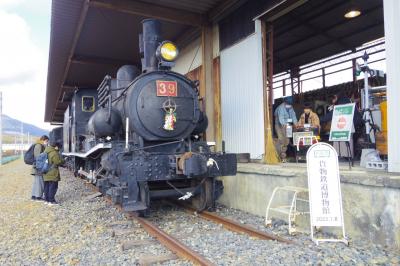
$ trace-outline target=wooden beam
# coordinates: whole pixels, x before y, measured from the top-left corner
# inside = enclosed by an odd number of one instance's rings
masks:
[[[214,105],[214,95],[212,87],[213,87],[213,36],[212,25],[202,26],[202,35],[201,39],[202,49],[202,68],[200,84],[200,90],[205,92],[205,108],[206,114],[208,118],[208,127],[206,133],[206,139],[210,141],[215,141],[215,128]]]
[[[263,91],[264,113],[264,163],[274,164],[279,162],[278,158],[272,138],[273,132],[273,114],[272,110],[273,96],[273,29],[271,25],[267,26],[265,21],[261,21],[262,47],[262,63]]]
[[[62,87],[65,93],[66,92],[74,92],[77,87],[73,85],[62,85]]]
[[[248,0],[227,0],[223,1],[211,10],[208,14],[208,19],[209,21],[214,23],[222,19],[231,12],[241,5],[247,1]]]
[[[56,110],[66,109],[69,105],[69,103],[65,102],[57,102],[56,106]]]
[[[80,16],[78,23],[73,40],[69,53],[69,55],[66,67],[65,67],[63,76],[61,84],[64,84],[66,80],[69,70],[71,63],[71,58],[73,57],[75,49],[79,39],[88,11],[89,7],[89,0],[84,0]],[[63,91],[64,90],[60,89],[57,99],[59,99],[62,95]],[[54,117],[54,110],[52,116],[52,120]]]
[[[200,29],[196,27],[188,27],[190,28],[186,29],[180,33],[178,37],[174,40],[173,40],[179,49],[181,49],[185,47],[189,44],[196,39],[201,36],[201,29]]]
[[[333,25],[330,25],[328,28],[320,29],[326,32],[328,32],[335,28],[339,27],[348,23],[354,23],[354,21],[359,20],[364,16],[369,14],[372,13],[381,11],[382,10],[378,10],[379,6],[376,6],[372,8],[367,10],[363,10],[363,11],[362,15],[352,19],[351,21],[345,20],[343,20]],[[296,40],[280,48],[275,50],[276,53],[289,48],[305,41],[316,35],[313,31],[312,33],[299,40]],[[282,33],[287,33],[285,32],[293,30],[296,28],[302,25],[297,23],[294,28],[287,29],[287,31],[282,31]],[[277,33],[276,32],[275,37],[275,38],[279,39],[278,38],[281,34]],[[331,41],[327,42],[331,44]],[[343,39],[343,36],[340,38]],[[316,16],[319,17],[320,15]],[[379,22],[382,23],[384,22]],[[355,33],[350,33],[353,34]],[[313,50],[315,49],[314,47]]]
[[[298,22],[299,25],[302,25],[306,27],[311,30],[314,34],[315,35],[320,35],[326,38],[332,42],[336,43],[344,49],[347,49],[350,45],[337,37],[330,34],[325,30],[316,25],[311,24],[309,21],[305,20],[298,16],[294,16],[290,14],[289,13],[289,18],[294,21]]]
[[[108,65],[112,66],[119,67],[123,65],[134,65],[135,63],[131,61],[125,60],[121,60],[109,58],[94,57],[81,55],[74,55],[69,61],[73,64],[81,64],[88,65],[86,64],[97,65]]]
[[[57,102],[56,109],[64,109],[68,107],[69,105],[69,103],[63,102]]]
[[[65,89],[63,90],[69,92],[73,92],[77,89],[80,88],[90,88],[97,89],[99,83],[89,84],[88,83],[84,84],[77,84],[67,83],[61,86]]]
[[[134,0],[90,0],[90,6],[96,8],[100,8],[105,9],[141,16],[153,18],[176,23],[181,24],[194,26],[199,27],[203,25],[205,20],[203,16],[197,13],[182,10],[171,7],[166,7],[158,5],[154,3],[147,3]]]
[[[222,124],[221,103],[221,90],[220,69],[220,57],[216,57],[218,58],[213,59],[213,82],[214,104],[214,119],[215,119],[214,123],[215,125],[214,132],[217,150],[222,150]]]

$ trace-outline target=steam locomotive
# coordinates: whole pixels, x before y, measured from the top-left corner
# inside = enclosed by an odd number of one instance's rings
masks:
[[[235,175],[237,168],[236,155],[223,152],[212,152],[210,144],[202,140],[208,123],[205,113],[200,109],[198,89],[199,84],[171,70],[179,51],[172,42],[162,40],[160,34],[160,22],[152,19],[143,20],[143,33],[139,35],[139,42],[142,70],[132,65],[125,65],[119,68],[115,79],[107,74],[96,90],[88,88],[81,88],[75,91],[70,104],[65,113],[62,130],[63,140],[63,154],[67,159],[68,165],[76,174],[84,177],[95,184],[103,194],[110,196],[113,202],[122,206],[125,211],[136,211],[142,214],[148,213],[151,199],[173,197],[188,201],[200,211],[214,207],[215,201],[222,192],[223,186],[215,177],[222,176]]]

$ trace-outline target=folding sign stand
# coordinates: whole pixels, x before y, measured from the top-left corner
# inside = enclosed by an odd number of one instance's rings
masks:
[[[351,141],[345,141],[347,152],[347,154],[350,156],[346,158],[348,158],[349,167],[350,171],[354,165],[353,156],[351,151],[350,142]],[[339,154],[341,154],[340,150],[340,141],[336,141],[334,142],[339,143],[338,145],[339,147]]]
[[[320,142],[315,144],[310,147],[307,153],[307,164],[308,182],[309,194],[310,214],[311,236],[312,239],[317,245],[321,242],[341,242],[348,245],[348,241],[345,232],[340,184],[340,180],[338,160],[338,156],[336,150],[329,144]],[[342,227],[342,238],[315,238],[314,233],[314,227]]]

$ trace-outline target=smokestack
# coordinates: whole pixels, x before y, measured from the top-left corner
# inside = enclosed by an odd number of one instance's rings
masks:
[[[153,19],[146,19],[142,21],[143,27],[143,33],[142,37],[143,43],[143,50],[142,71],[143,73],[156,70],[158,69],[158,61],[156,57],[156,50],[161,41],[160,30],[160,21]]]

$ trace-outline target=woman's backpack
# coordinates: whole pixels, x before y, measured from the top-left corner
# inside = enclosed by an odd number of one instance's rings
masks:
[[[41,151],[42,153],[44,149],[43,145],[39,144],[40,143],[35,143],[34,145],[33,143],[25,153],[24,156],[24,162],[29,165],[33,165],[35,162],[34,154],[34,150],[36,146],[37,145],[41,145]]]
[[[45,174],[50,170],[51,166],[49,162],[48,155],[48,153],[44,152],[42,152],[36,159],[35,167],[39,175],[40,174]]]

